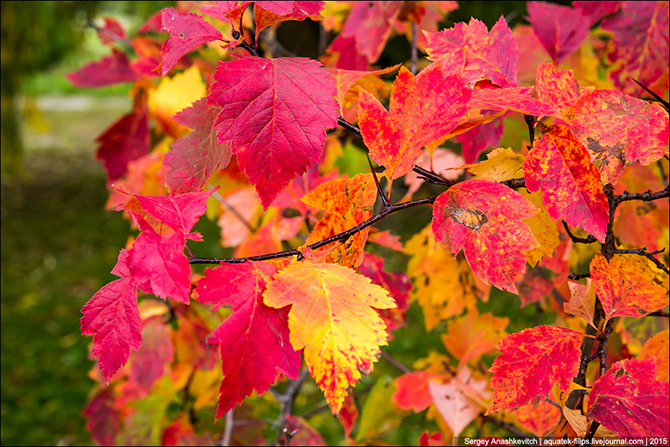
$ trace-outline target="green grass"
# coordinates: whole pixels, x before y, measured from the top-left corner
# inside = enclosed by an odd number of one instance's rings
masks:
[[[1,273],[2,371],[1,439],[3,445],[83,444],[91,442],[80,414],[93,385],[87,374],[93,363],[87,359],[89,338],[80,336],[78,325],[80,307],[102,286],[115,277],[110,272],[129,232],[128,225],[118,213],[105,212],[104,205],[107,195],[103,172],[89,155],[45,151],[28,153],[26,157],[28,168],[22,178],[2,179],[2,269]]]

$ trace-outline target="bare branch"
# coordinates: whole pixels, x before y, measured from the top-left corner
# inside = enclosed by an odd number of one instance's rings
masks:
[[[405,374],[412,372],[413,371],[409,368],[408,368],[398,361],[385,351],[381,349],[381,356],[391,363],[394,366],[400,370]]]
[[[588,235],[588,237],[586,238],[580,238],[574,235],[569,228],[569,227],[565,220],[562,221],[562,222],[565,229],[568,235],[574,243],[590,244],[593,243],[597,242],[597,239],[592,235]]]

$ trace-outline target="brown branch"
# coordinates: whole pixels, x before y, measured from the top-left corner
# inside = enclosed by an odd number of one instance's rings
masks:
[[[666,186],[666,188],[662,190],[653,193],[649,190],[643,193],[630,193],[626,191],[619,195],[615,196],[616,203],[617,207],[621,202],[632,200],[651,201],[660,199],[670,197],[670,186]]]
[[[665,248],[652,252],[647,252],[646,248],[634,249],[615,249],[614,252],[616,254],[634,254],[646,257],[656,265],[658,269],[663,270],[666,274],[670,274],[669,268],[660,261],[653,256],[653,255],[665,252]]]
[[[417,33],[418,29],[417,24],[415,20],[411,20],[411,31],[412,35],[411,44],[411,57],[410,70],[413,75],[416,76],[417,70],[418,57],[417,44]]]
[[[381,356],[391,363],[394,366],[400,370],[405,374],[412,372],[412,370],[404,365],[398,361],[385,351],[381,349]]]
[[[574,281],[584,278],[588,278],[590,277],[590,273],[580,274],[571,273],[568,275],[568,279],[572,280],[576,280]]]
[[[280,430],[278,431],[275,444],[279,441],[279,437],[283,434],[286,435],[287,431],[285,426],[286,422],[286,416],[292,413],[295,400],[304,382],[309,375],[309,369],[305,366],[299,375],[298,379],[290,380],[284,393],[280,393],[273,387],[268,388],[270,391],[280,403],[281,407],[280,413],[275,424],[280,427]]]
[[[658,310],[660,311],[656,311],[649,314],[646,316],[654,316],[668,318],[670,317],[670,313],[662,311]]]
[[[307,246],[307,248],[314,250],[335,242],[344,242],[357,233],[390,215],[398,211],[417,206],[427,204],[431,204],[436,200],[437,196],[433,196],[427,198],[419,199],[388,207],[383,210],[374,216],[350,229],[327,238]],[[201,258],[190,254],[188,258],[190,264],[198,264],[243,263],[249,261],[261,261],[292,256],[298,256],[298,260],[302,259],[302,253],[298,250],[287,250],[263,255],[240,258]]]
[[[589,244],[597,242],[597,239],[592,235],[588,235],[588,237],[586,238],[580,238],[574,235],[569,228],[569,227],[565,220],[562,221],[562,222],[565,229],[567,233],[571,240],[575,243]]]

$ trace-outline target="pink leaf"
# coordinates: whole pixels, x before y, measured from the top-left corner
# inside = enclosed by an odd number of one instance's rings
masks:
[[[164,76],[178,63],[179,59],[195,48],[206,43],[223,38],[220,32],[211,25],[205,22],[203,18],[192,13],[185,15],[181,15],[173,8],[165,8],[162,14],[162,28],[170,32],[171,36],[163,44],[161,51],[163,57],[163,61],[160,66],[160,75]]]
[[[137,289],[135,281],[131,275],[127,265],[129,254],[128,250],[122,250],[119,256],[117,264],[112,272],[121,278],[106,285],[97,292],[82,308],[83,317],[80,322],[81,331],[83,335],[93,335],[93,345],[92,354],[99,357],[100,368],[104,377],[108,382],[117,370],[127,362],[131,349],[139,350],[142,339],[141,331],[142,327],[137,301]]]
[[[668,381],[656,381],[656,367],[654,359],[629,359],[615,363],[604,376],[600,377],[593,385],[589,398],[589,409],[586,416],[600,422],[603,426],[622,438],[635,438],[655,436],[661,436],[667,438],[669,434],[669,385]]]
[[[240,265],[224,264],[213,269],[206,269],[204,278],[199,281],[196,290],[196,299],[201,302],[214,305],[213,311],[222,306],[232,307],[233,313],[208,337],[208,343],[218,343],[222,361],[223,380],[221,384],[217,417],[221,417],[255,390],[260,394],[264,393],[275,380],[279,371],[292,379],[298,379],[300,363],[300,355],[294,351],[289,339],[288,320],[288,309],[273,309],[263,303],[262,295],[268,283],[277,270],[273,265],[259,262],[248,262]]]
[[[237,60],[224,63],[218,67],[214,76],[216,81],[210,88],[208,103],[222,107],[215,124],[219,141],[229,143],[236,156],[240,166],[261,197],[263,206],[267,208],[278,194],[296,175],[300,175],[320,159],[326,128],[336,128],[338,104],[334,98],[337,91],[331,76],[318,62],[301,58],[283,58],[271,60],[254,57],[245,57]]]
[[[588,36],[590,24],[590,17],[583,15],[582,9],[574,9],[568,6],[539,2],[528,2],[529,21],[533,27],[536,35],[555,63],[560,62],[579,48],[584,39]]]
[[[136,80],[138,76],[131,66],[130,62],[126,54],[114,48],[111,55],[103,57],[100,61],[92,62],[73,72],[66,74],[66,76],[76,87],[100,87],[118,83],[129,82]]]

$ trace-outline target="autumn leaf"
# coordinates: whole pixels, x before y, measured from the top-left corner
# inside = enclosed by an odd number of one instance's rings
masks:
[[[561,219],[592,234],[600,241],[604,242],[606,229],[609,219],[609,206],[600,181],[600,176],[586,149],[568,127],[563,125],[548,126],[547,131],[537,143],[524,162],[524,174],[527,188],[531,193],[541,189],[543,201],[550,216],[556,220]]]
[[[488,146],[496,147],[500,144],[500,140],[503,134],[503,117],[499,117],[488,123],[481,124],[455,137],[455,141],[462,143],[462,153],[466,163],[475,163],[480,153],[487,149]]]
[[[566,121],[571,127],[576,135],[597,160],[602,160],[601,170],[603,183],[617,183],[624,168],[628,165],[638,161],[643,165],[647,165],[663,157],[668,148],[669,134],[669,115],[660,104],[637,99],[615,90],[595,90],[582,96],[575,104],[563,112]]]
[[[369,279],[355,273],[351,269],[334,264],[314,264],[307,261],[290,265],[275,275],[263,296],[265,304],[278,309],[292,304],[289,314],[290,341],[296,351],[304,348],[304,357],[312,376],[325,394],[327,402],[335,415],[339,412],[344,401],[346,389],[356,383],[362,377],[360,372],[369,373],[380,352],[379,346],[387,343],[387,335],[383,322],[373,308],[386,309],[395,307],[395,303],[381,287],[371,284]]]
[[[571,298],[569,302],[563,303],[564,309],[566,313],[584,318],[590,325],[597,329],[594,323],[595,309],[595,301],[596,297],[591,278],[586,278],[586,285],[584,285],[574,281],[569,281],[568,284],[571,294]]]
[[[536,215],[539,210],[519,193],[501,184],[485,180],[469,180],[455,185],[439,196],[434,202],[432,228],[436,238],[440,245],[455,255],[463,249],[467,260],[476,276],[486,283],[490,280],[494,286],[518,294],[514,281],[516,274],[525,271],[525,258],[523,251],[537,247],[538,243],[527,224],[520,221]]]
[[[488,78],[492,83],[501,87],[515,87],[517,83],[517,69],[519,57],[518,47],[510,29],[502,16],[489,32],[486,26],[482,21],[472,18],[468,24],[462,23],[456,23],[453,28],[434,33],[426,32],[427,42],[426,50],[430,60],[437,61],[442,65],[451,64],[451,60],[458,55],[461,50],[465,50],[466,60],[462,81],[466,83],[473,83]]]
[[[222,40],[223,37],[219,31],[211,25],[204,21],[204,19],[196,14],[190,13],[183,15],[179,13],[173,8],[166,8],[162,10],[162,29],[167,30],[171,35],[162,45],[161,52],[163,59],[158,68],[161,76],[165,76],[178,62],[182,57],[195,48],[206,43],[216,40]]]
[[[521,169],[526,158],[521,154],[516,153],[510,148],[498,148],[487,154],[487,160],[472,164],[467,164],[460,167],[466,169],[477,178],[497,182],[501,182],[514,178],[516,173]]]
[[[604,30],[614,33],[613,40],[613,50],[609,55],[609,59],[616,67],[609,75],[617,87],[627,94],[636,95],[641,93],[642,89],[630,79],[636,79],[641,83],[648,86],[658,82],[668,68],[669,34],[669,22],[668,3],[663,1],[642,3],[634,2],[621,2],[622,11],[618,14],[604,19],[601,26]]]
[[[660,332],[646,342],[638,358],[641,360],[646,359],[653,359],[656,364],[656,380],[663,381],[668,381],[669,377],[669,332],[667,329],[661,332]]]
[[[384,69],[372,71],[357,70],[353,70],[337,68],[331,68],[327,70],[333,75],[338,91],[337,98],[341,111],[346,110],[345,98],[350,90],[356,87],[360,88],[360,81],[366,78],[370,79],[385,74],[389,73],[397,69],[400,65],[396,65]]]
[[[534,250],[526,251],[526,259],[529,265],[535,268],[542,259],[548,260],[551,259],[560,243],[560,234],[558,230],[556,222],[551,218],[547,212],[541,196],[541,192],[529,193],[527,191],[522,193],[529,201],[539,209],[538,214],[524,221],[529,225],[539,244]]]
[[[578,99],[580,95],[580,88],[574,76],[572,70],[560,70],[555,64],[544,62],[537,67],[536,78],[536,84],[537,98],[542,102],[552,106],[557,110],[562,110],[573,105]]]
[[[580,345],[582,337],[581,333],[555,326],[539,326],[506,336],[497,347],[502,353],[495,361],[489,372],[494,373],[491,383],[493,398],[487,414],[495,413],[502,410],[513,411],[529,403],[536,404],[546,397],[555,383],[563,390],[567,390],[573,378],[577,374],[580,360]]]
[[[325,140],[325,129],[337,127],[337,103],[334,97],[336,89],[329,73],[320,67],[318,62],[302,58],[283,58],[270,60],[254,57],[241,57],[240,59],[223,63],[217,68],[208,98],[208,104],[222,107],[214,125],[220,143],[229,143],[239,165],[258,192],[266,209],[277,195],[296,175],[300,175],[320,159],[322,147]]]
[[[586,416],[597,421],[621,438],[635,438],[653,436],[669,437],[669,382],[656,380],[655,361],[651,359],[642,360],[638,359],[628,359],[616,363],[602,376],[594,383],[589,396],[589,409]]]
[[[473,391],[478,392],[483,398],[488,398],[489,392],[487,391],[488,385],[487,380],[474,380],[468,367],[464,365],[460,367],[455,379],[447,383],[440,383],[433,380],[429,380],[428,385],[431,396],[438,411],[453,433],[455,437],[459,436],[465,427],[477,417],[483,409],[477,401],[473,401],[471,397],[462,388],[457,381],[468,385]]]
[[[437,383],[444,381],[448,381],[449,377],[445,374],[439,374],[428,371],[415,371],[406,373],[394,380],[395,390],[392,399],[398,408],[405,410],[411,410],[417,413],[423,411],[433,403],[433,397],[430,391],[429,386],[430,382]]]
[[[359,174],[351,179],[335,179],[316,186],[311,192],[301,199],[303,203],[327,212],[326,216],[318,222],[305,242],[305,245],[310,245],[350,229],[370,218],[377,193],[371,174]],[[349,238],[345,241],[338,245],[329,245],[319,251],[326,254],[328,262],[336,263],[352,268],[357,268],[363,261],[364,249],[370,227],[366,227]]]
[[[592,260],[589,269],[597,295],[602,305],[606,320],[620,316],[641,317],[667,306],[669,302],[667,284],[667,280],[663,281],[656,272],[656,268],[647,259],[640,256],[615,254],[608,262],[600,252]]]
[[[157,233],[139,216],[135,216],[136,220],[140,222],[140,228],[142,232],[134,242],[128,261],[128,266],[137,286],[142,292],[156,295],[164,299],[170,298],[188,305],[190,293],[190,265],[183,251],[186,239],[182,229],[178,230],[171,235],[163,237]]]
[[[366,57],[369,63],[375,63],[380,56],[387,40],[393,30],[391,21],[400,10],[401,4],[394,2],[357,2],[349,14],[342,30],[342,36],[346,38],[350,37],[355,39],[356,48],[358,52]]]
[[[294,380],[298,378],[300,366],[300,355],[294,351],[289,340],[288,313],[286,309],[274,309],[264,305],[262,296],[277,269],[270,264],[259,262],[249,262],[242,264],[223,264],[213,269],[206,269],[204,278],[199,280],[193,298],[203,303],[213,305],[213,312],[222,306],[232,307],[233,313],[209,335],[208,344],[218,344],[222,362],[223,381],[221,382],[217,418],[221,417],[255,391],[262,395],[273,384],[279,372]]]
[[[218,143],[212,127],[219,109],[215,107],[206,105],[206,98],[202,98],[183,110],[174,116],[175,121],[184,126],[194,129],[190,134],[177,140],[172,146],[172,150],[166,154],[163,164],[168,167],[167,178],[167,184],[173,194],[200,191],[215,170],[225,168],[229,163],[231,155],[228,145]]]
[[[511,110],[528,115],[541,116],[552,116],[556,114],[556,110],[550,105],[544,103],[530,96],[531,87],[509,87],[505,88],[491,87],[485,88],[476,88],[473,92],[472,97],[468,105],[472,108],[503,111]]]
[[[364,141],[370,152],[370,157],[378,164],[387,168],[386,173],[392,180],[406,174],[410,171],[421,155],[421,147],[445,135],[457,125],[460,118],[467,110],[467,103],[471,95],[471,90],[467,89],[457,77],[449,76],[445,77],[440,66],[436,64],[424,70],[416,78],[402,66],[391,91],[390,111],[386,110],[377,99],[363,89],[359,94],[359,101],[358,119]]]
[[[543,437],[558,424],[561,418],[561,409],[554,404],[546,400],[542,400],[537,406],[528,404],[514,411],[514,415],[522,426],[527,429],[536,436]]]
[[[103,57],[100,61],[92,62],[73,72],[66,74],[66,76],[76,87],[101,87],[118,83],[129,82],[136,80],[139,75],[134,71],[126,54],[113,47],[111,55]]]
[[[93,335],[93,344],[92,355],[99,357],[100,368],[107,383],[118,369],[127,362],[131,348],[136,351],[140,348],[142,337],[141,333],[142,327],[137,301],[137,286],[128,267],[129,252],[125,249],[120,252],[118,261],[112,273],[122,278],[111,282],[99,290],[83,307],[81,311],[83,315],[80,322],[81,335]]]
[[[128,361],[129,379],[138,389],[143,396],[149,394],[154,383],[162,377],[169,369],[169,365],[172,363],[174,355],[174,347],[171,338],[169,327],[165,325],[165,320],[163,316],[158,316],[143,320],[142,335],[142,345],[139,351],[131,354]]]
[[[463,365],[470,361],[478,360],[483,355],[493,350],[500,341],[506,334],[505,329],[509,322],[509,318],[497,317],[490,313],[480,315],[475,308],[464,316],[448,321],[446,334],[442,335],[442,340],[447,349],[455,358],[459,360],[459,364]]]
[[[408,273],[412,278],[414,288],[411,293],[412,299],[417,300],[423,311],[427,331],[431,330],[441,321],[453,316],[462,314],[464,309],[472,312],[476,308],[477,300],[488,301],[490,287],[479,281],[467,263],[463,256],[455,257],[439,246],[434,237],[430,225],[419,233],[415,234],[407,243],[405,247],[405,253],[411,256],[407,269]],[[445,294],[444,290],[449,290],[450,294]]]
[[[141,157],[149,152],[149,133],[146,107],[126,115],[121,118],[95,139],[100,144],[96,153],[96,159],[103,160],[108,177],[110,181],[117,180],[126,173],[128,163]]]
[[[542,2],[528,2],[528,20],[531,24],[538,38],[551,57],[555,64],[559,63],[579,48],[584,39],[589,35],[590,18],[584,15],[581,9],[573,9],[572,7]]]

